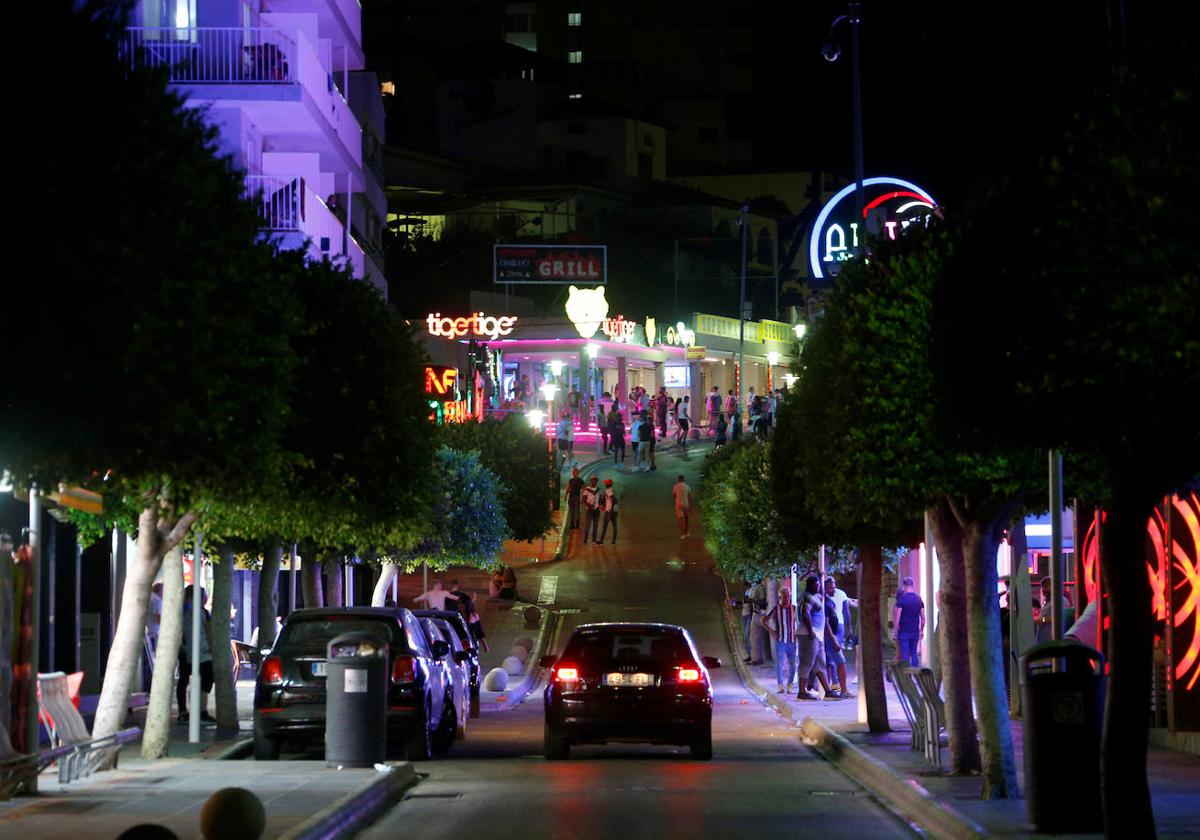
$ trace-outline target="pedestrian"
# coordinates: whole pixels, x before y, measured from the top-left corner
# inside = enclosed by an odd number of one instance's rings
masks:
[[[582,544],[587,544],[590,538],[594,544],[597,540],[600,515],[601,491],[598,485],[598,477],[594,475],[589,478],[589,484],[583,489],[582,499],[585,510],[585,520]]]
[[[659,433],[659,438],[665,440],[667,433],[667,418],[669,410],[670,397],[667,395],[665,387],[660,388],[656,417],[658,423]]]
[[[725,403],[725,412],[731,422],[736,411],[738,403],[734,391],[730,388]]]
[[[618,405],[614,402],[608,417],[608,428],[610,445],[614,458],[614,464],[623,464],[625,460],[625,429],[624,420],[620,412]]]
[[[809,687],[813,679],[819,682],[824,692],[826,700],[837,700],[841,697],[833,691],[826,677],[824,648],[825,626],[824,600],[819,591],[819,579],[815,576],[809,576],[805,582],[805,591],[798,614],[797,634],[798,638],[798,699],[807,700],[820,699]]]
[[[556,426],[555,436],[557,443],[557,452],[556,469],[560,469],[568,462],[569,448],[569,435],[572,433],[571,422],[568,415],[565,411],[560,414],[560,418]]]
[[[775,410],[775,402],[772,392],[768,390],[763,399],[763,406],[765,430],[766,434],[769,434],[773,426]]]
[[[838,616],[836,603],[830,590],[833,578],[827,577],[822,595],[826,620],[824,642],[826,672],[832,689],[842,696],[846,696],[846,661],[843,649],[844,628]]]
[[[565,426],[566,450],[566,454],[564,458],[564,463],[570,462],[573,466],[578,464],[573,452],[575,436],[575,423],[567,417]]]
[[[638,470],[641,464],[641,456],[640,452],[641,442],[641,428],[644,422],[642,414],[635,414],[631,422],[630,433],[631,431],[631,445],[633,452],[633,469]]]
[[[1042,607],[1038,613],[1035,623],[1035,643],[1040,644],[1052,640],[1051,579],[1045,576],[1040,583]],[[1065,591],[1061,595],[1060,612],[1063,618],[1062,625],[1064,629],[1072,626],[1075,621],[1075,609],[1071,606]]]
[[[580,522],[580,506],[581,494],[584,484],[579,474],[578,468],[573,468],[571,477],[568,482],[566,491],[568,507],[568,529],[578,529]]]
[[[176,697],[180,723],[189,722],[188,691],[192,674],[193,614],[194,587],[190,584],[184,590],[183,632],[178,664],[179,676],[176,687]],[[206,610],[206,591],[200,588],[201,634],[199,638],[200,720],[206,723],[215,723],[215,718],[207,713],[207,700],[214,683],[212,659],[210,618]]]
[[[601,529],[599,543],[603,544],[610,524],[612,525],[613,541],[615,546],[617,539],[618,502],[611,479],[605,479],[603,493],[601,497],[601,509],[603,517],[603,524]]]
[[[678,523],[681,541],[686,539],[690,536],[689,517],[693,505],[692,492],[683,475],[678,475],[676,483],[672,487],[676,518]]]
[[[719,412],[717,416],[716,427],[716,436],[714,448],[724,445],[727,441],[727,423],[724,412]]]
[[[453,597],[450,592],[443,587],[443,583],[440,579],[435,578],[431,585],[431,589],[417,596],[413,600],[414,603],[424,603],[428,609],[441,610],[446,610],[446,600]]]
[[[639,430],[641,452],[640,457],[642,464],[642,471],[656,470],[654,455],[656,443],[654,433],[654,429],[647,414],[643,413]]]
[[[895,603],[893,619],[894,637],[897,644],[898,661],[906,662],[915,668],[919,666],[918,646],[925,624],[925,613],[923,601],[914,590],[914,583],[912,577],[905,577]]]
[[[834,662],[842,696],[854,696],[849,693],[846,669],[845,647],[850,627],[850,616],[849,607],[858,607],[858,601],[849,597],[842,589],[838,588],[832,575],[825,578],[825,590],[827,609],[831,607],[830,616],[836,620],[838,648],[838,655],[831,658]],[[827,664],[831,660],[827,654]]]
[[[604,406],[603,399],[598,404],[596,415],[596,421],[597,427],[602,443],[602,454],[607,454],[610,448],[608,424],[608,416]]]
[[[741,602],[741,619],[742,641],[745,654],[744,663],[750,663],[752,659],[750,628],[753,615],[753,601],[751,595],[754,585],[748,581]]]
[[[572,386],[567,397],[567,406],[572,419],[577,419],[580,411],[580,400],[581,396],[576,387]]]
[[[503,567],[500,573],[500,584],[498,593],[498,597],[505,600],[515,600],[517,596],[517,578],[514,570],[510,567]]]
[[[797,664],[796,657],[796,611],[791,599],[790,590],[786,587],[780,587],[777,604],[766,615],[764,622],[774,642],[778,693],[791,692]]]
[[[712,386],[711,390],[706,399],[707,423],[711,435],[715,434],[715,430],[721,408],[721,401],[718,386]]]
[[[677,405],[677,422],[679,426],[678,435],[682,449],[687,447],[688,435],[691,422],[690,396],[685,395]]]

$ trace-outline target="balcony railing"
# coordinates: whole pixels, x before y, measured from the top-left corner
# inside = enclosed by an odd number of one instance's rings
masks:
[[[304,179],[299,177],[259,176],[245,176],[247,198],[258,202],[260,218],[264,229],[275,232],[300,231],[302,222],[306,219],[306,192]]]
[[[257,202],[263,229],[271,233],[284,235],[298,246],[301,238],[309,241],[308,250],[313,258],[327,257],[335,261],[347,259],[355,277],[365,276],[365,261],[363,249],[347,232],[343,222],[318,195],[307,188],[305,180],[298,176],[248,176],[244,178],[247,199]],[[299,235],[291,240],[290,234]]]
[[[126,32],[125,52],[131,63],[167,68],[169,81],[176,84],[199,85],[211,84],[222,85],[301,85],[322,112],[355,162],[361,164],[362,148],[361,128],[333,78],[322,64],[317,51],[300,29],[266,27],[252,28],[162,28],[130,27]]]

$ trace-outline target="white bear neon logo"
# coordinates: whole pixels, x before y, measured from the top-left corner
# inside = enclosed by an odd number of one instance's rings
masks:
[[[569,296],[565,306],[567,315],[583,338],[588,339],[593,337],[607,316],[609,305],[605,297],[603,286],[591,289],[580,289],[573,285],[568,288]]]

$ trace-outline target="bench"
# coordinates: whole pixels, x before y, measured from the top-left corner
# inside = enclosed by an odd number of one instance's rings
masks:
[[[57,759],[60,783],[68,783],[88,775],[107,763],[111,757],[114,766],[120,745],[140,738],[141,730],[135,727],[122,730],[112,735],[100,738],[92,738],[83,719],[71,698],[68,675],[60,672],[38,674],[39,716],[50,738],[53,755],[45,764]]]

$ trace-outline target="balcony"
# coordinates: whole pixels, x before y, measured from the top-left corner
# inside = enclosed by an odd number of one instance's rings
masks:
[[[299,101],[321,114],[319,118],[341,143],[340,157],[360,170],[362,163],[362,132],[359,123],[309,38],[299,29],[266,27],[254,28],[159,28],[131,27],[126,30],[125,53],[131,63],[166,68],[170,83],[191,88],[193,97],[253,102],[262,108],[255,116],[265,133],[287,135],[304,134],[304,121],[293,108],[270,108],[281,100]],[[224,86],[224,91],[205,90]],[[279,92],[272,98],[271,88]]]
[[[348,233],[342,221],[317,194],[307,188],[303,177],[264,176],[245,176],[247,198],[257,203],[264,231],[276,236],[285,248],[307,247],[308,254],[315,259],[328,258],[335,262],[346,259],[356,279],[363,277],[366,269],[363,249]]]

